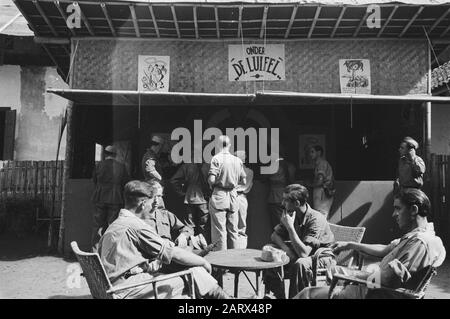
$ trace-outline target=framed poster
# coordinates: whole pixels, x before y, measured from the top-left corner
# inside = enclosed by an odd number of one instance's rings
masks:
[[[339,63],[340,83],[341,93],[362,94],[371,94],[371,84],[370,67],[370,63],[368,59],[340,59]]]
[[[170,64],[170,56],[148,56],[138,55],[138,91],[143,91],[168,92],[169,88]]]
[[[322,134],[299,134],[299,169],[313,169],[314,165],[311,160],[309,154],[309,148],[315,145],[320,145],[324,150],[324,156],[326,156],[326,133]]]

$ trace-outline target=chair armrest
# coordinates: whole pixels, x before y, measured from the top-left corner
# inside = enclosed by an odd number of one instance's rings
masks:
[[[124,290],[141,286],[151,284],[157,282],[164,281],[169,279],[186,275],[192,275],[192,271],[193,270],[190,269],[186,270],[170,274],[157,276],[153,278],[136,283],[125,285],[119,285],[112,288],[107,291],[108,294],[115,293]]]
[[[403,288],[396,288],[396,289],[383,286],[376,288],[370,288],[366,296],[367,299],[379,299],[380,294],[384,294],[389,296],[389,298],[400,299],[420,299],[424,297],[424,293],[417,293],[411,290]],[[333,293],[338,281],[341,280],[351,283],[355,283],[367,286],[368,281],[356,277],[340,274],[334,274],[332,282],[330,286],[329,294],[329,298],[332,298]]]
[[[373,255],[363,252],[354,250],[354,257],[357,261],[358,268],[361,269],[367,261],[370,263],[371,260],[374,263],[381,261],[382,258],[377,256]]]

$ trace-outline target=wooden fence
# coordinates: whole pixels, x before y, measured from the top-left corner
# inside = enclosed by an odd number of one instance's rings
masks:
[[[429,171],[430,173],[430,188],[428,191],[432,204],[433,220],[437,234],[441,237],[448,249],[450,249],[450,155],[443,155],[431,154],[431,159]]]
[[[58,218],[60,216],[62,195],[62,182],[64,161],[0,161],[0,202],[5,202],[8,200],[31,200],[39,209],[39,217],[50,216],[52,210],[53,200],[54,202],[54,217]]]

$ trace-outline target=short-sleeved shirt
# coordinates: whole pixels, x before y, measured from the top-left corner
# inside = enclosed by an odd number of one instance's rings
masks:
[[[167,240],[162,239],[155,231],[154,229],[128,210],[122,209],[119,213],[119,217],[108,227],[105,234],[100,238],[98,252],[108,277],[112,283],[135,266],[140,265],[149,261],[158,260],[165,264],[170,264],[172,257],[173,251]]]
[[[416,275],[419,271],[429,266],[437,267],[442,264],[446,256],[446,252],[441,239],[435,235],[434,231],[430,227],[426,228],[420,228],[418,227],[400,238],[392,241],[388,247],[389,253],[384,257],[379,265],[379,269],[381,277],[381,285],[393,288],[397,288],[402,287],[408,289],[415,289],[423,278]],[[365,297],[368,291],[367,285],[358,285],[356,286],[350,285],[345,287],[336,294],[336,298],[356,298],[361,299]],[[382,297],[391,297],[388,293]]]
[[[159,157],[151,150],[147,150],[143,157],[141,165],[144,178],[144,180],[148,182],[154,180],[161,182],[161,179],[157,178],[154,174],[154,170],[155,171],[162,177],[163,176],[163,172]]]
[[[219,210],[226,210],[237,211],[238,207],[236,187],[243,182],[246,177],[242,161],[237,157],[226,151],[221,151],[212,158],[208,175],[212,175],[216,176],[216,180],[210,202],[213,207]]]
[[[294,222],[294,228],[299,238],[304,244],[312,247],[311,256],[319,248],[328,246],[335,241],[334,236],[326,219],[323,214],[313,209],[306,203],[307,208],[306,212],[302,214],[297,213]],[[274,227],[274,232],[280,236],[284,240],[290,240],[289,235],[287,230],[281,223]]]
[[[206,176],[208,175],[209,167],[208,163],[203,163],[202,165],[193,163],[186,163],[182,165],[171,179],[171,182],[180,193],[181,184],[186,183],[187,185],[184,202],[186,204],[202,204],[206,203],[206,201],[202,190],[202,186],[200,178],[204,178],[206,184]]]
[[[156,233],[163,238],[168,240],[173,241],[182,233],[183,233],[188,237],[194,234],[192,229],[181,222],[176,216],[176,215],[165,209],[157,208],[151,215],[145,216],[144,221],[156,230]]]
[[[416,156],[412,159],[407,158],[406,156],[402,156],[399,160],[398,168],[399,184],[401,187],[408,188],[419,188],[423,186],[423,175],[425,172],[425,164],[422,158]]]
[[[396,288],[401,286],[405,288],[413,289],[418,285],[418,281],[422,278],[414,278],[414,273],[430,265],[437,267],[441,265],[445,258],[446,252],[440,237],[435,236],[434,231],[428,228],[416,228],[399,239],[393,240],[389,245],[390,252],[383,258],[379,266],[382,274],[386,272],[389,268],[393,269],[395,273],[394,277],[390,278],[382,278],[382,282],[386,285],[390,287]]]

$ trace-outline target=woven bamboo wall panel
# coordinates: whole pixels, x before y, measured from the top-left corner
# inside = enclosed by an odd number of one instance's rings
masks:
[[[256,90],[261,90],[263,86],[262,82],[228,82],[227,58],[228,60],[228,42],[135,41],[83,40],[79,42],[74,61],[74,69],[73,88],[80,89],[127,90],[137,90],[138,55],[159,55],[170,56],[170,84],[169,91],[227,93],[252,93]],[[268,81],[264,82],[264,89],[303,92],[314,92],[333,93],[340,92],[338,59],[369,59],[371,68],[372,94],[422,94],[427,92],[427,47],[425,42],[419,41],[415,42],[395,40],[358,40],[326,41],[314,40],[312,41],[285,42],[286,74],[286,81]]]

